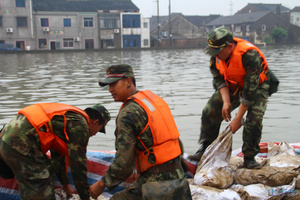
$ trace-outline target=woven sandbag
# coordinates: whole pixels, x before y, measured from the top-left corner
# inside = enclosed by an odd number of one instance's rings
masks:
[[[260,183],[265,185],[272,186],[279,186],[288,184],[292,181],[294,177],[297,177],[300,171],[300,168],[290,167],[282,167],[268,166],[264,166],[263,168],[255,170],[256,169],[250,169],[242,168],[237,170],[235,174],[235,182],[236,184],[247,185]]]
[[[194,176],[194,183],[197,185],[209,186],[221,189],[225,189],[229,187],[229,186],[233,184],[234,180],[233,174],[228,166],[224,166],[226,167],[210,167],[202,169]]]
[[[212,187],[206,186],[190,185],[190,187],[192,198],[194,200],[242,200],[242,199],[239,194],[235,191],[230,189],[219,189]]]
[[[196,173],[194,177],[194,183],[198,185],[210,186],[222,189],[228,188],[229,186],[233,184],[234,178],[232,172],[228,166],[231,157],[232,145],[232,133],[229,128],[225,129],[211,145],[207,147],[201,159],[197,168]]]

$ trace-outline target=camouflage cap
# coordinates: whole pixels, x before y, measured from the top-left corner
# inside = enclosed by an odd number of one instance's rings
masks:
[[[96,104],[91,107],[88,108],[98,111],[101,116],[102,119],[101,120],[105,121],[103,122],[104,126],[103,127],[99,132],[107,133],[105,131],[105,126],[108,121],[110,121],[111,117],[109,112],[108,111],[102,104],[98,103]]]
[[[228,45],[228,44],[233,42],[233,37],[231,32],[228,28],[224,27],[220,27],[218,28],[217,28],[212,32],[208,35],[208,45],[204,50],[205,53],[210,55],[213,56],[214,56],[219,53],[222,49]]]
[[[134,78],[134,75],[132,67],[129,65],[123,64],[119,64],[121,65],[113,65],[107,68],[107,74],[106,78],[99,81],[99,85],[102,87],[110,83],[112,83],[119,80],[124,77],[129,77]]]

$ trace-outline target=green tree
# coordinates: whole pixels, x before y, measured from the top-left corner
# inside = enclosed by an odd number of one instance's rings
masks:
[[[276,43],[283,41],[284,41],[284,40],[287,36],[288,35],[288,31],[282,28],[274,28],[271,33],[272,36],[275,40],[275,44]]]

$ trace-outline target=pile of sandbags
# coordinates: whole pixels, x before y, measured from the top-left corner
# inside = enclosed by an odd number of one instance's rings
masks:
[[[62,188],[59,188],[55,189],[55,196],[56,200],[80,200],[80,198],[78,194],[73,194],[72,197],[67,197],[67,195]],[[110,199],[106,197],[102,195],[101,195],[96,199],[99,200],[107,200]]]
[[[241,157],[232,155],[232,133],[228,127],[205,151],[198,165],[194,178],[190,180],[189,179],[192,196],[194,200],[200,199],[203,200],[210,199],[219,200],[237,200],[241,199],[246,200],[255,200],[266,199],[270,200],[289,199],[300,199],[300,175],[300,158],[295,151],[292,146],[285,142],[281,142],[279,145],[272,143],[268,143],[268,154],[267,158],[256,157],[256,159],[263,167],[260,169],[249,169],[243,168],[243,158]]]

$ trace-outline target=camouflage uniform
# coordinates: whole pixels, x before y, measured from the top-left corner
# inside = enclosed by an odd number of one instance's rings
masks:
[[[115,138],[116,137],[115,143],[116,151],[115,158],[112,164],[110,165],[102,179],[108,189],[113,190],[118,185],[127,179],[132,173],[135,168],[135,149],[144,150],[144,148],[137,139],[138,134],[143,130],[148,121],[147,114],[141,106],[132,100],[129,100],[120,111],[116,120]],[[154,183],[145,189],[150,193],[162,196],[169,189],[179,188],[178,180],[183,180],[185,185],[171,197],[166,198],[169,199],[191,199],[191,196],[188,183],[184,177],[184,172],[178,168],[174,171],[155,173],[149,173],[145,172],[140,175],[138,180],[133,183],[126,189],[115,194],[111,199],[117,200],[124,199],[143,199],[142,187],[148,186],[144,183]],[[153,144],[153,137],[149,128],[142,139],[147,147],[151,147]],[[169,181],[165,187],[160,186],[160,181]],[[168,162],[176,162],[175,159]],[[155,199],[155,197],[149,197],[147,198]]]
[[[242,55],[242,62],[246,72],[244,82],[244,88],[236,91],[230,91],[230,99],[232,106],[232,110],[239,107],[240,103],[248,107],[246,118],[243,131],[243,142],[242,151],[247,158],[253,158],[260,150],[259,145],[261,137],[263,124],[262,123],[263,117],[266,110],[269,90],[269,74],[267,74],[268,80],[260,84],[259,83],[259,74],[263,71],[262,59],[256,50],[249,50]],[[213,76],[213,85],[216,91],[208,101],[202,112],[201,132],[200,136],[199,143],[202,144],[204,149],[212,143],[218,136],[221,123],[223,121],[222,114],[223,101],[219,89],[226,86],[224,78],[216,67],[216,58],[212,56],[210,60],[210,70]],[[218,51],[222,50],[222,48],[218,49],[211,48],[207,50]],[[212,55],[219,52],[205,52]],[[226,44],[226,41],[221,41]]]
[[[41,151],[41,147],[38,135],[33,127],[24,115],[19,114],[6,125],[1,133],[0,146],[0,159],[6,163],[15,175],[18,182],[21,199],[40,200],[55,200],[54,187],[54,177],[55,173],[62,184],[68,184],[69,180],[66,174],[66,166],[64,157],[61,157],[53,152],[51,154],[52,159],[48,159],[46,155]],[[69,162],[74,183],[81,199],[85,200],[89,199],[89,195],[88,190],[90,185],[87,181],[87,166],[86,149],[90,135],[89,125],[84,117],[79,114],[71,112],[67,112],[65,115],[67,120],[67,125],[66,129],[69,137],[68,146]],[[66,142],[64,131],[64,116],[54,116],[51,121],[53,127],[54,133]],[[6,172],[0,172],[1,174]]]

